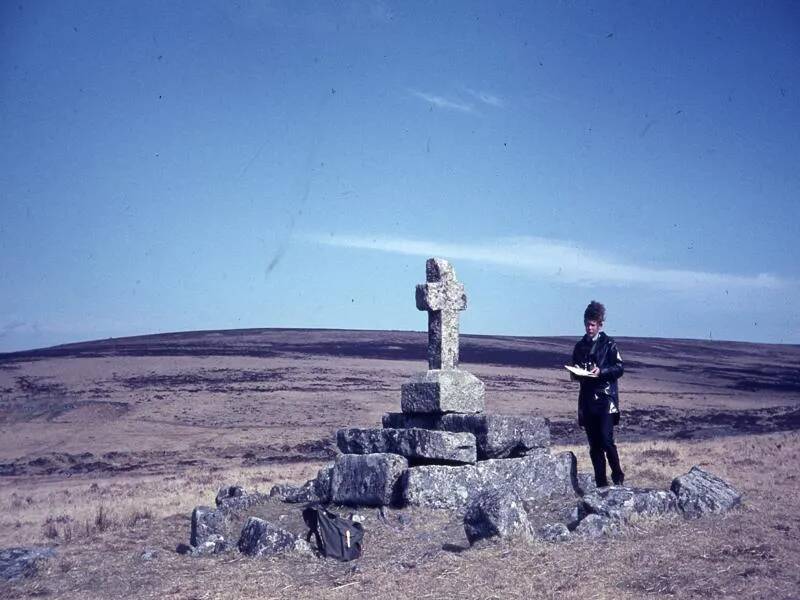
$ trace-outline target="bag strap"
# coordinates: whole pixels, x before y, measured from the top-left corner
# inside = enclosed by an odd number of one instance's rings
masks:
[[[322,509],[317,506],[310,506],[303,510],[303,518],[309,528],[306,538],[306,541],[310,543],[312,535],[315,537],[317,547],[320,552],[325,553],[325,546],[319,532],[319,514]]]

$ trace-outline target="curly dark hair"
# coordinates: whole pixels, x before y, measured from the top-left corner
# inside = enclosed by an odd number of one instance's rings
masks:
[[[605,321],[606,310],[604,305],[594,300],[592,300],[587,307],[584,313],[584,321],[597,321],[601,323]]]

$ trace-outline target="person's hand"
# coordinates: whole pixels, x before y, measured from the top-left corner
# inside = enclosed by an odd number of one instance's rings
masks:
[[[600,371],[599,367],[598,366],[594,366],[594,368],[589,372],[593,375],[599,375]]]

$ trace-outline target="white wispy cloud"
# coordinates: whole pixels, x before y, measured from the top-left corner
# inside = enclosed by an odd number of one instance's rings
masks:
[[[497,108],[504,108],[504,101],[499,96],[483,91],[479,91],[465,87],[465,91],[474,98],[484,104]]]
[[[748,275],[643,266],[567,241],[535,237],[511,237],[461,244],[383,236],[336,236],[305,236],[307,240],[332,246],[370,250],[426,257],[436,256],[513,268],[535,276],[575,285],[643,285],[666,290],[689,291],[703,288],[726,289],[777,289],[789,283],[774,275],[766,273]]]
[[[411,90],[412,95],[440,108],[458,111],[468,113],[474,112],[474,107],[470,104],[457,100],[450,99],[442,96],[428,93],[416,90]]]

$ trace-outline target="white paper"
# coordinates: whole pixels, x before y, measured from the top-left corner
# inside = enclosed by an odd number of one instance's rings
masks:
[[[565,365],[566,369],[575,375],[579,377],[590,377],[595,378],[599,375],[590,372],[582,368],[575,366],[569,365]]]

